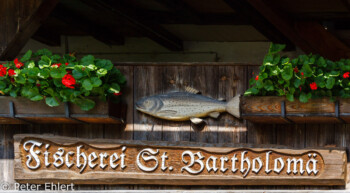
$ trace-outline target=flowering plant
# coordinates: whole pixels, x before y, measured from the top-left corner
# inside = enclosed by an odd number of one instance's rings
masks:
[[[91,109],[95,106],[95,102],[87,97],[98,97],[102,100],[110,99],[113,101],[118,101],[121,94],[121,86],[125,84],[126,80],[122,73],[114,67],[110,60],[98,59],[91,55],[84,56],[81,60],[77,60],[75,56],[71,54],[67,54],[63,56],[52,54],[49,50],[43,49],[34,53],[30,50],[20,59],[0,64],[0,94],[15,97],[20,96],[25,97],[33,101],[45,100],[46,104],[50,106],[58,106],[60,102],[71,102],[79,106],[83,110],[87,111]]]
[[[249,82],[252,87],[245,92],[245,95],[268,96],[285,96],[290,101],[294,101],[294,98],[298,98],[302,102],[306,103],[310,98],[330,97],[332,100],[335,97],[350,98],[350,59],[342,59],[336,62],[326,59],[321,56],[312,54],[306,55],[301,55],[296,58],[292,59],[285,56],[280,56],[279,52],[285,48],[285,45],[277,44],[271,44],[268,53],[265,57],[262,66],[261,65],[259,74],[253,77]]]

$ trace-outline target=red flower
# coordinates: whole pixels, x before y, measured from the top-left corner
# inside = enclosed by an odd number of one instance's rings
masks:
[[[51,67],[59,67],[63,64],[59,63],[55,63],[54,65],[53,63]]]
[[[66,66],[70,64],[69,63],[65,63]]]
[[[314,82],[310,84],[311,91],[312,90],[317,90],[317,84]]]
[[[16,58],[14,61],[15,66],[18,68],[20,68],[24,66],[25,65]]]
[[[349,78],[350,76],[350,72],[346,72],[343,74],[343,78]]]
[[[16,75],[16,74],[13,69],[9,69],[8,72],[8,74],[10,77]]]
[[[292,70],[296,73],[300,72],[299,71],[297,67],[296,67]]]
[[[305,73],[301,72],[301,75],[304,76],[304,74]]]
[[[75,78],[71,75],[70,74],[66,74],[62,79],[62,84],[66,86],[68,88],[74,89],[74,84],[75,86],[76,82]]]
[[[42,85],[40,84],[36,84],[37,87],[40,87]]]
[[[6,75],[7,71],[6,72],[6,67],[3,67],[1,64],[0,71],[0,76],[2,77]]]
[[[119,96],[123,94],[120,92],[116,93],[112,93],[114,94],[112,95]]]
[[[256,81],[259,80],[259,76],[256,76],[255,79]]]

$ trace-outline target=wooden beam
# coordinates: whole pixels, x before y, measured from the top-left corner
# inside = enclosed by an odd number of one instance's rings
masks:
[[[202,19],[200,17],[195,11],[194,9],[187,4],[182,0],[176,0],[178,1],[170,0],[155,0],[159,3],[166,6],[172,13],[173,14],[177,15],[177,16],[192,22],[193,23],[199,24],[202,23]]]
[[[320,24],[316,22],[312,21],[295,21],[281,11],[273,4],[267,1],[245,0],[252,6],[262,14],[265,19],[266,19],[281,32],[287,37],[297,46],[301,48],[304,52],[309,53],[316,53],[321,55],[329,59],[336,60],[343,58],[350,58],[350,48],[347,46],[336,37],[334,36],[328,31]]]
[[[227,4],[239,14],[244,15],[244,16],[249,22],[252,25],[261,33],[268,39],[275,43],[280,43],[288,45],[286,50],[294,50],[295,48],[292,42],[274,26],[270,23],[258,12],[250,5],[244,0],[225,0],[226,4]]]
[[[0,27],[11,31],[15,35],[9,36],[6,38],[0,38],[2,42],[1,45],[0,60],[11,60],[16,57],[22,48],[26,43],[35,33],[57,4],[59,0],[44,0],[22,21],[24,22],[19,22],[17,28],[13,29],[13,28],[9,29],[6,25],[0,24],[3,27]],[[0,13],[1,11],[12,12],[19,12],[30,11],[24,10],[19,10],[20,8],[25,9],[29,9],[29,7],[22,6],[10,6],[14,4],[9,3],[10,1],[14,2],[18,0],[5,0],[1,2],[1,8]],[[14,15],[4,15],[4,17],[13,22],[19,20],[21,17]],[[2,30],[0,36],[5,36],[5,32],[4,34]],[[25,3],[36,3],[29,0]],[[18,1],[19,5],[22,1]]]
[[[38,30],[32,37],[33,39],[49,46],[54,46],[56,47],[61,46],[61,39],[60,34],[56,32],[49,29],[43,27],[43,26],[38,29]]]
[[[65,6],[61,4],[58,4],[52,14],[55,17],[61,20],[69,25],[81,30],[92,36],[96,39],[108,45],[122,45],[124,44],[124,40],[123,36],[120,32],[108,27],[104,26],[85,18],[72,10],[69,9]]]
[[[119,1],[109,0],[102,1],[88,0],[80,0],[83,2],[92,7],[93,7],[106,15],[106,17],[110,17],[115,19],[120,18],[128,22],[146,36],[163,46],[173,51],[183,51],[183,46],[182,41],[177,37],[169,32],[160,25],[156,23],[146,21],[142,18],[138,17],[137,13],[135,13],[135,10],[130,8],[126,5]]]

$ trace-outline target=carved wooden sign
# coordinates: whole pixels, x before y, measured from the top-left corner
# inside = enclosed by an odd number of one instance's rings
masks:
[[[179,142],[171,144],[167,142],[153,142],[95,139],[83,139],[64,137],[36,135],[15,135],[15,179],[19,182],[39,183],[54,182],[85,184],[156,184],[179,185],[344,185],[346,180],[346,152],[339,149],[310,149],[296,150],[292,149],[254,148],[247,145],[242,145],[238,148],[228,144],[217,145],[213,144],[196,144],[185,142]]]

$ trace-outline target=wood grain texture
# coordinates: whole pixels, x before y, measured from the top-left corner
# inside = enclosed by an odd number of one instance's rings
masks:
[[[299,124],[306,123],[343,123],[343,121],[347,121],[350,116],[347,113],[350,100],[340,100],[339,105],[339,117],[337,117],[336,109],[336,103],[328,98],[316,99],[312,99],[307,103],[303,103],[298,100],[296,100],[293,102],[288,101],[285,97],[269,96],[250,96],[246,97],[242,97],[241,108],[242,114],[242,118],[248,120],[259,123],[275,123],[279,124],[284,123],[295,123]],[[282,108],[283,102],[285,105],[285,116],[283,116]]]
[[[0,140],[3,144],[7,144],[6,148],[1,147],[0,155],[2,156],[0,167],[12,170],[13,157],[9,157],[13,148],[13,134],[48,134],[73,137],[136,140],[152,140],[151,134],[158,136],[155,140],[176,142],[180,145],[185,141],[191,141],[198,144],[203,138],[192,136],[193,130],[190,122],[164,122],[153,124],[157,129],[152,131],[152,125],[147,129],[139,130],[141,122],[140,117],[145,116],[134,110],[134,101],[141,97],[173,90],[182,90],[184,85],[197,85],[198,78],[193,78],[191,74],[201,66],[219,68],[216,80],[209,80],[204,84],[214,84],[218,86],[218,93],[210,93],[211,91],[200,90],[210,96],[215,96],[229,100],[231,96],[243,92],[248,86],[248,80],[253,76],[252,72],[258,73],[258,65],[229,63],[118,63],[117,67],[127,76],[128,82],[123,98],[128,105],[126,126],[110,126],[104,125],[100,126],[78,125],[71,124],[61,125],[44,124],[40,125],[0,125]],[[217,127],[217,137],[212,136],[219,141],[208,139],[213,145],[217,143],[240,143],[263,144],[270,144],[267,148],[277,144],[296,148],[313,148],[319,146],[349,147],[350,143],[350,129],[349,124],[325,124],[322,129],[319,124],[293,124],[289,125],[259,124],[238,120],[227,114],[222,114],[215,122],[214,127]],[[231,186],[227,185],[215,186],[192,185],[194,186],[167,185],[76,185],[77,189],[90,191],[108,189],[134,190],[175,189],[181,190],[194,189],[223,190],[242,189],[311,189],[344,189],[344,186],[270,186],[266,185],[252,186]],[[1,174],[0,181],[15,181],[11,175]],[[151,116],[146,116],[141,120],[146,123],[150,123],[154,121]],[[162,71],[157,74],[151,74],[152,68],[158,68]],[[133,93],[140,87],[144,87],[142,93]],[[205,78],[206,74],[197,73],[197,76]],[[142,68],[147,69],[145,74],[139,73]],[[153,83],[158,84],[157,89],[152,89]],[[221,79],[224,74],[227,78],[226,82]],[[171,79],[175,79],[175,84],[170,83]],[[238,77],[232,76],[233,72]],[[213,137],[208,133],[207,137]]]
[[[261,184],[278,185],[345,185],[346,180],[347,158],[344,150],[331,148],[319,149],[284,149],[264,148],[257,146],[237,144],[219,144],[213,145],[203,143],[199,144],[183,142],[180,147],[180,143],[94,139],[61,137],[49,135],[25,135],[14,135],[15,179],[20,182],[39,183],[49,181],[65,183],[88,184],[152,184],[175,185],[238,185],[243,183],[247,185],[257,185]],[[185,152],[200,153],[202,165],[198,164],[191,165],[190,154],[184,154]],[[55,157],[57,151],[63,151],[62,159],[70,151],[76,153],[67,160],[57,161]],[[114,162],[120,165],[113,169],[108,161],[115,152],[119,155],[119,161]],[[287,158],[304,160],[293,170],[293,164],[288,164]],[[41,143],[34,150],[42,152],[32,154],[29,149],[33,147],[33,143]],[[220,162],[221,158],[232,158],[237,156],[237,161]],[[253,158],[259,158],[261,166],[252,166]],[[81,147],[80,153],[90,158],[78,158],[78,147]],[[101,153],[109,155],[105,158],[97,158]],[[161,155],[168,155],[167,161],[162,161]],[[44,155],[44,150],[50,152],[47,160]],[[98,154],[92,162],[90,157],[93,153]],[[30,157],[34,160],[34,154],[38,156],[38,161],[27,159]],[[78,167],[78,162],[85,164],[84,168]],[[68,167],[66,163],[73,163],[77,166]],[[274,171],[266,173],[265,166]],[[216,164],[212,159],[209,163],[210,157],[218,159]],[[37,169],[31,169],[28,167],[34,167],[40,163]],[[210,166],[219,171],[211,171]],[[122,158],[121,154],[125,152],[125,159]],[[293,173],[288,174],[289,166]],[[283,159],[278,165],[277,159]],[[101,164],[106,164],[105,168],[101,168]],[[277,173],[276,168],[283,168]],[[257,172],[253,172],[255,168],[259,168]],[[314,168],[312,173],[307,170]],[[54,166],[55,162],[61,166]],[[149,153],[141,155],[144,151]],[[46,166],[46,161],[51,164]],[[222,172],[222,168],[228,169]],[[124,165],[121,160],[125,160]],[[187,164],[188,169],[184,169]],[[247,169],[242,171],[243,167]],[[317,162],[310,162],[312,160]]]

